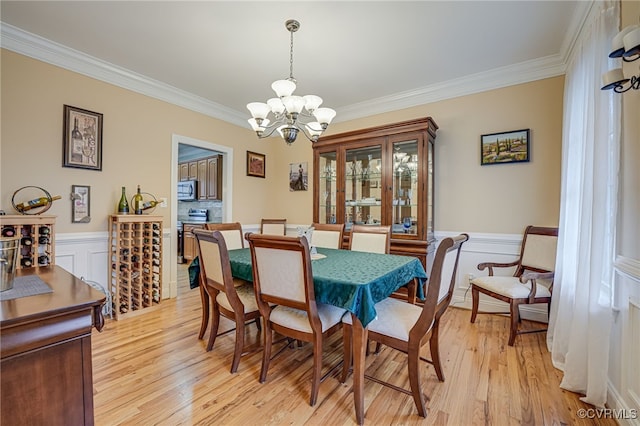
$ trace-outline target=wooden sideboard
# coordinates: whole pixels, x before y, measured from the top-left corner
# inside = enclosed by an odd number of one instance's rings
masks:
[[[56,425],[94,425],[91,344],[91,334],[93,326],[100,331],[104,324],[102,307],[106,299],[105,295],[58,266],[18,269],[16,277],[35,274],[51,288],[53,292],[9,300],[0,301],[0,412],[0,424],[7,425],[39,424]]]

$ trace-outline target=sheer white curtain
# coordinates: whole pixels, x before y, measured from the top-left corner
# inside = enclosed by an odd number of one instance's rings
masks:
[[[612,267],[614,258],[620,138],[620,94],[600,90],[602,73],[614,67],[608,58],[612,39],[619,27],[619,5],[617,1],[596,1],[593,5],[589,20],[584,27],[566,74],[564,102],[561,202],[559,229],[558,256],[547,343],[552,354],[553,365],[565,372],[560,387],[585,395],[581,400],[602,408],[606,402],[608,369],[609,337],[612,322],[611,295]]]

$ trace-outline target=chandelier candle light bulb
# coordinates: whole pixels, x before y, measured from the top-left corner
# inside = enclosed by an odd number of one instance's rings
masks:
[[[315,142],[326,129],[336,115],[335,109],[327,108],[319,108],[323,101],[319,96],[313,95],[298,96],[293,94],[296,88],[296,81],[293,75],[293,35],[300,27],[300,23],[295,20],[287,20],[285,26],[290,33],[290,75],[287,79],[275,81],[271,86],[277,97],[269,99],[267,103],[257,102],[252,102],[246,105],[252,116],[248,121],[259,138],[270,137],[276,130],[289,146],[296,140],[298,133],[302,132],[310,141]],[[271,113],[273,121],[268,118]]]

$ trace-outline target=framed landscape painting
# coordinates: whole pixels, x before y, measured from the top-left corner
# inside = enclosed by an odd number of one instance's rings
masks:
[[[263,178],[265,178],[266,162],[266,156],[263,154],[247,151],[247,176],[253,176]]]
[[[481,165],[500,164],[519,162],[528,162],[530,149],[530,129],[524,129],[520,130],[481,135]]]

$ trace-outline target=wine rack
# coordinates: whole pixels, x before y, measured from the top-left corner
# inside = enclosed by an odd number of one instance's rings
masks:
[[[53,265],[55,261],[55,226],[56,216],[50,215],[0,215],[0,235],[3,237],[16,237],[20,238],[20,245],[17,263],[17,269]]]
[[[157,307],[161,303],[162,295],[162,216],[134,215],[110,215],[109,220],[109,248],[110,260],[109,264],[110,288],[112,304],[112,311],[116,320],[135,315],[136,313],[147,312],[149,308]]]

